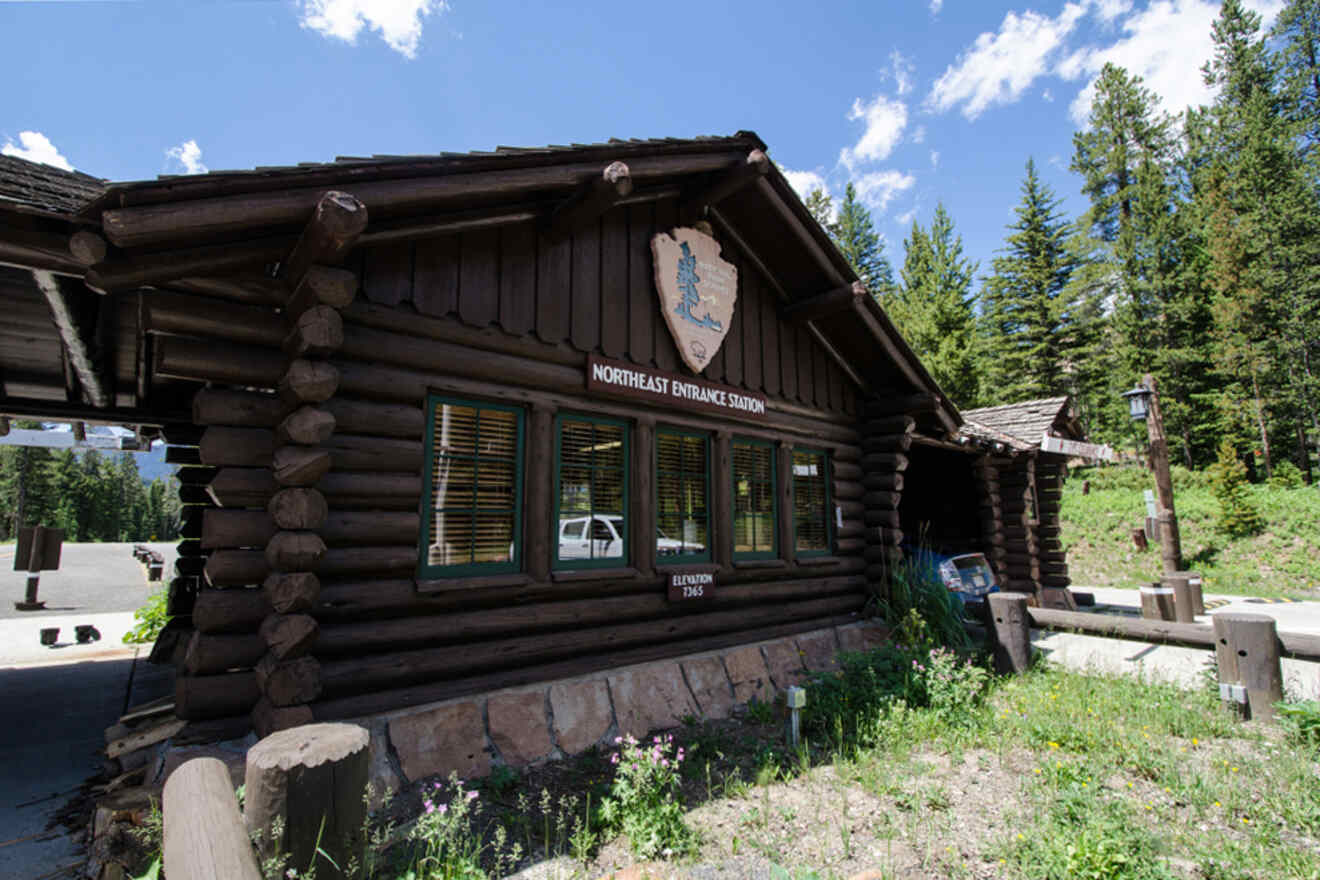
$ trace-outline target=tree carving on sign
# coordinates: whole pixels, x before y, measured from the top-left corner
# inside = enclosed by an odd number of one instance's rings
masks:
[[[684,363],[695,372],[700,374],[718,351],[730,327],[737,296],[737,267],[720,257],[721,245],[714,238],[696,229],[681,226],[668,233],[659,233],[651,239],[657,292],[660,298],[662,312]]]

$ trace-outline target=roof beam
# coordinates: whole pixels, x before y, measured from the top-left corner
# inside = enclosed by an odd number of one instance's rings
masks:
[[[606,166],[598,177],[592,179],[578,189],[576,193],[553,211],[547,222],[545,235],[552,240],[561,240],[594,221],[631,194],[634,185],[629,167],[624,162],[616,161]]]
[[[856,281],[851,284],[829,290],[824,293],[791,303],[783,309],[782,316],[788,323],[800,324],[850,311],[858,301],[867,295],[867,289],[861,281]]]
[[[27,224],[13,225],[7,223],[0,227],[0,264],[26,269],[39,269],[63,275],[80,275],[84,267],[73,258],[68,249],[69,240],[66,234],[59,233]]]
[[[286,235],[240,242],[206,246],[135,257],[108,260],[86,270],[86,285],[100,292],[110,292],[166,283],[185,277],[229,274],[278,261],[285,258],[298,240],[295,236]]]
[[[766,175],[770,167],[770,161],[764,151],[757,149],[751,151],[745,159],[717,173],[704,189],[696,191],[684,198],[684,213],[698,217],[704,216],[710,208]]]
[[[110,406],[111,402],[108,396],[101,376],[96,369],[92,353],[75,316],[65,288],[52,272],[45,270],[33,270],[33,278],[48,302],[54,322],[62,340],[69,363],[88,401],[98,409]]]
[[[322,195],[293,248],[281,263],[279,276],[293,291],[312,264],[335,265],[339,263],[364,230],[368,221],[367,207],[353,195],[338,191],[330,191]]]

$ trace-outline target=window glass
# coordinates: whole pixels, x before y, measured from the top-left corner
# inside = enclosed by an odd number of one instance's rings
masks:
[[[656,434],[657,534],[657,561],[662,564],[683,561],[708,560],[710,556],[709,543],[709,441],[706,435],[660,430]]]
[[[731,448],[733,515],[733,551],[736,558],[766,558],[775,556],[777,535],[775,509],[775,449],[771,443],[734,439]]]
[[[557,421],[558,510],[559,538],[555,559],[557,566],[571,568],[601,564],[621,565],[627,556],[627,488],[628,434],[626,425],[616,421],[561,414]]]
[[[807,450],[793,450],[792,465],[795,548],[798,555],[824,554],[830,552],[830,525],[828,513],[829,500],[827,459],[823,453]]]
[[[506,406],[432,397],[428,399],[428,490],[422,569],[424,574],[443,576],[518,570],[522,451],[522,411]]]

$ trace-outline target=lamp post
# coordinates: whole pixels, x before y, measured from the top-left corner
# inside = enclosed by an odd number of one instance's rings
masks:
[[[1155,476],[1158,498],[1157,521],[1159,525],[1164,574],[1171,574],[1182,569],[1180,537],[1175,510],[1167,442],[1160,409],[1157,385],[1152,375],[1146,373],[1139,386],[1123,394],[1129,403],[1131,418],[1147,423],[1151,464]]]

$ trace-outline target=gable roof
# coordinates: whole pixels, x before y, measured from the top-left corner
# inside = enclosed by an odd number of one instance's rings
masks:
[[[1012,441],[1013,448],[1022,449],[1038,448],[1042,437],[1046,434],[1077,439],[1080,435],[1071,412],[1069,396],[1060,396],[964,411],[962,415],[965,421],[963,432],[973,436],[979,435],[1002,442],[1005,436]]]
[[[77,171],[68,171],[13,156],[0,155],[0,207],[22,213],[65,219],[72,217],[103,193],[107,182]]]

